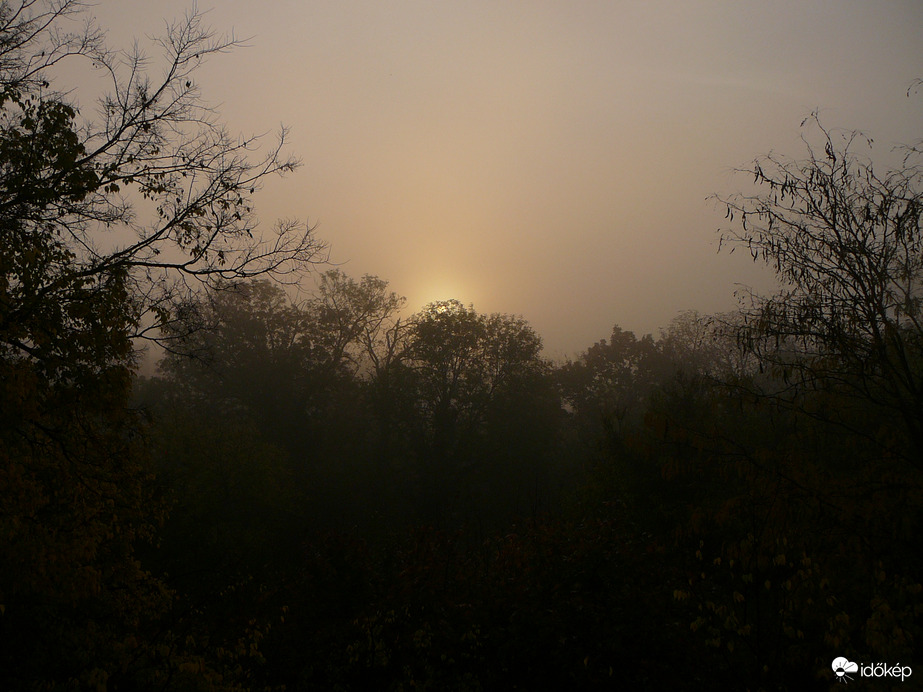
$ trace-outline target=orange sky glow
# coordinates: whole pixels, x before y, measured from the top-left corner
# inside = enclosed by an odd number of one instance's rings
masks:
[[[575,356],[618,326],[640,333],[658,333],[680,310],[721,311],[733,309],[735,284],[767,281],[742,254],[717,253],[717,230],[725,220],[706,198],[746,184],[730,172],[768,150],[799,155],[799,123],[815,108],[829,127],[860,128],[875,137],[875,155],[923,137],[923,91],[907,93],[914,80],[923,77],[923,4],[915,1],[763,2],[495,2],[360,2],[201,0],[198,5],[218,33],[233,32],[249,45],[207,62],[197,77],[205,99],[216,105],[231,130],[249,133],[291,127],[290,149],[305,165],[288,179],[270,181],[255,199],[266,228],[278,217],[307,217],[331,248],[331,258],[349,275],[378,274],[416,310],[431,300],[456,298],[482,312],[520,313],[543,336],[549,357]],[[190,3],[177,1],[101,0],[90,10],[109,31],[111,44],[126,46],[162,31],[165,18],[181,17]]]

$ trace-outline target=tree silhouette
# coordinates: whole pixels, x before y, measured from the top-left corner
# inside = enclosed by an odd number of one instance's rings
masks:
[[[804,122],[807,158],[796,161],[771,155],[756,159],[751,170],[758,191],[719,199],[729,220],[739,222],[739,227],[722,232],[722,241],[747,249],[756,261],[767,263],[775,272],[782,289],[773,296],[752,295],[739,336],[741,343],[767,367],[804,384],[822,382],[881,410],[884,418],[900,422],[901,446],[888,445],[891,450],[920,465],[923,458],[923,232],[920,225],[923,209],[923,170],[918,149],[908,148],[901,168],[876,170],[871,161],[854,152],[863,139],[859,133],[826,130],[815,115]]]
[[[297,163],[280,154],[285,135],[261,160],[249,160],[257,139],[234,139],[202,100],[192,78],[202,60],[235,46],[234,38],[215,38],[195,12],[170,26],[156,43],[161,53],[162,77],[152,81],[145,69],[151,62],[138,50],[129,54],[110,51],[92,22],[71,32],[83,5],[75,0],[47,3],[25,0],[0,4],[0,448],[0,664],[5,685],[13,689],[126,688],[206,687],[220,680],[218,646],[201,639],[181,637],[164,621],[174,600],[163,582],[149,574],[137,559],[138,542],[152,539],[167,508],[152,484],[143,441],[144,423],[129,401],[134,364],[133,336],[151,335],[173,319],[170,306],[197,283],[213,284],[219,279],[297,272],[319,258],[322,247],[303,223],[283,222],[266,242],[258,236],[250,198],[265,176],[292,171]],[[110,93],[101,100],[97,118],[86,118],[51,82],[51,67],[66,59],[86,59],[110,79]]]

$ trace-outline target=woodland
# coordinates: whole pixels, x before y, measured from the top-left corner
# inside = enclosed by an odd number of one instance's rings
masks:
[[[204,102],[193,77],[198,64],[236,43],[211,32],[195,12],[167,27],[156,72],[139,53],[112,51],[77,2],[0,2],[0,688],[12,690],[372,690],[831,689],[840,682],[829,663],[836,657],[913,666],[923,640],[923,172],[920,145],[907,145],[897,166],[873,165],[861,136],[805,120],[803,158],[758,157],[739,193],[714,198],[725,217],[722,244],[775,271],[779,289],[768,295],[741,293],[739,311],[715,316],[683,311],[655,338],[618,328],[565,363],[544,358],[541,338],[522,316],[480,313],[456,299],[431,303],[412,315],[382,277],[353,277],[326,264],[326,247],[306,222],[282,219],[273,229],[258,229],[251,200],[263,181],[298,168],[285,154],[285,131],[273,146],[232,135]],[[64,60],[85,60],[111,84],[94,112],[81,113],[52,75]],[[143,348],[161,354],[156,374],[139,374]]]

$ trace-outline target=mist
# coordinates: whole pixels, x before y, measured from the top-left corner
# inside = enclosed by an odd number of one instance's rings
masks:
[[[0,651],[3,689],[323,690],[674,689],[830,689],[859,677],[912,678],[921,639],[923,480],[923,170],[920,131],[923,10],[915,3],[487,3],[254,3],[235,0],[206,4],[0,2]]]

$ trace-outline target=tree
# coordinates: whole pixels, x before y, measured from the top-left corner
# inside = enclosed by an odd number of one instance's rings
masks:
[[[156,338],[157,329],[170,320],[169,304],[199,283],[302,271],[322,257],[323,246],[304,223],[284,219],[266,239],[258,233],[251,198],[267,176],[292,172],[299,162],[282,154],[286,131],[261,159],[250,160],[259,145],[259,137],[234,138],[202,99],[194,80],[196,68],[207,58],[235,47],[234,37],[217,37],[195,12],[169,26],[155,44],[161,53],[162,77],[152,80],[145,68],[152,61],[138,47],[131,53],[112,52],[104,45],[101,32],[88,25],[74,34],[65,23],[82,8],[77,0],[43,3],[34,0],[4,4],[0,17],[0,95],[3,167],[0,171],[0,215],[8,225],[6,246],[5,322],[24,322],[43,304],[65,301],[73,284],[122,275],[140,317],[138,332]],[[49,69],[64,58],[84,58],[109,78],[110,91],[100,100],[97,119],[86,119],[64,95],[51,89]],[[33,243],[44,243],[46,252],[31,252]]]
[[[441,462],[454,455],[459,436],[459,426],[474,427],[478,418],[478,406],[488,382],[484,379],[482,349],[486,336],[486,327],[482,318],[473,310],[454,300],[436,302],[425,307],[414,321],[410,352],[413,359],[413,367],[418,376],[420,405],[430,425],[431,437],[430,452]]]
[[[70,688],[204,686],[215,680],[192,653],[200,644],[176,637],[163,620],[172,602],[170,591],[138,563],[137,543],[154,537],[166,508],[156,495],[143,447],[144,423],[128,402],[135,362],[132,339],[171,322],[169,302],[198,282],[300,270],[320,257],[321,246],[304,224],[284,221],[266,243],[257,236],[250,198],[264,176],[292,171],[297,163],[280,155],[284,138],[261,160],[248,159],[258,140],[232,138],[199,96],[192,77],[200,61],[234,46],[234,39],[215,38],[195,13],[172,25],[156,43],[163,53],[163,77],[152,81],[144,70],[150,61],[139,51],[128,54],[109,51],[94,25],[75,26],[83,5],[76,0],[0,2],[0,449],[0,670],[11,688],[57,689]],[[51,68],[65,59],[87,59],[110,78],[111,92],[101,100],[97,119],[83,118],[77,107],[51,85]]]
[[[265,587],[264,567],[291,546],[288,540],[302,528],[300,520],[304,497],[302,483],[294,483],[290,455],[277,438],[260,427],[261,418],[223,409],[212,401],[194,400],[178,391],[175,382],[152,379],[136,385],[136,398],[151,415],[152,421],[147,436],[157,485],[171,502],[169,515],[158,533],[157,549],[145,552],[149,564],[168,576],[169,585],[183,598],[201,606],[226,607],[226,603],[249,596],[239,588],[232,598],[230,587],[252,581],[251,588]],[[248,612],[245,601],[236,604],[237,612]],[[223,631],[230,629],[214,622]]]
[[[218,408],[221,415],[256,417],[267,430],[272,422],[281,422],[303,411],[307,394],[306,381],[312,370],[319,369],[326,355],[315,346],[309,314],[292,304],[281,287],[267,280],[256,280],[222,286],[218,291],[200,294],[197,301],[186,303],[164,335],[172,347],[160,363],[160,369],[179,388],[187,393],[190,404],[199,401]]]
[[[62,305],[63,319],[77,312],[79,319],[95,323],[82,330],[69,330],[69,338],[54,337],[60,326],[53,321],[40,324],[31,350],[45,361],[20,357],[8,346],[11,329],[0,330],[0,592],[0,666],[10,689],[77,680],[82,687],[140,675],[151,663],[148,633],[170,604],[168,591],[133,558],[136,542],[152,539],[166,508],[154,493],[137,435],[141,422],[129,408],[131,346],[125,328],[133,323],[118,279],[112,279],[107,285],[75,287],[69,294],[73,302]],[[30,325],[17,325],[15,339]]]
[[[534,501],[539,491],[545,488],[544,472],[556,445],[548,439],[555,433],[560,404],[550,378],[550,368],[541,355],[541,339],[521,316],[480,314],[456,300],[432,302],[411,319],[407,349],[396,374],[399,401],[411,400],[413,418],[404,425],[410,429],[411,452],[421,463],[417,470],[423,487],[420,505],[441,512],[451,505],[447,500],[469,493],[468,499],[476,505],[473,516],[482,516],[489,522],[498,514]],[[488,502],[476,498],[490,493],[498,495]],[[489,503],[493,516],[486,516]],[[515,496],[530,492],[530,497]]]
[[[417,375],[421,409],[429,423],[431,438],[430,452],[442,461],[457,457],[459,443],[470,438],[482,423],[489,403],[503,392],[511,390],[531,375],[544,374],[548,365],[540,358],[541,340],[523,319],[504,315],[483,316],[456,300],[432,302],[414,317],[408,352],[408,362]]]
[[[381,279],[368,275],[357,281],[336,270],[322,274],[315,297],[296,304],[279,285],[261,279],[230,284],[187,304],[183,317],[189,324],[175,324],[167,335],[173,349],[159,364],[165,379],[151,388],[153,406],[162,412],[170,411],[168,420],[198,421],[193,425],[164,422],[155,429],[171,448],[173,458],[164,459],[165,468],[182,467],[181,474],[210,462],[218,469],[220,455],[184,452],[201,447],[189,438],[221,436],[227,427],[249,431],[255,441],[285,450],[282,467],[274,471],[254,455],[249,455],[268,475],[285,476],[296,491],[298,513],[288,528],[294,534],[295,525],[335,525],[370,514],[372,501],[360,497],[382,495],[381,486],[397,487],[389,468],[399,420],[406,411],[397,401],[401,394],[397,361],[402,322],[395,314],[402,302]],[[232,454],[227,460],[229,474],[233,468],[248,469],[248,461]],[[278,509],[288,503],[279,496]]]
[[[303,306],[310,317],[317,346],[324,354],[324,363],[328,370],[350,376],[361,388],[370,416],[363,427],[368,429],[378,472],[382,473],[380,483],[389,482],[394,489],[391,461],[401,430],[401,422],[411,418],[408,414],[413,408],[413,401],[406,383],[408,372],[402,364],[408,347],[409,323],[399,314],[407,300],[388,289],[388,282],[376,276],[366,275],[357,280],[336,269],[322,273],[314,297]]]
[[[368,381],[375,405],[392,408],[387,381],[401,346],[400,336],[403,326],[396,314],[404,300],[387,290],[387,281],[368,275],[357,281],[334,269],[321,275],[316,295],[300,304],[293,302],[281,287],[265,279],[234,283],[185,303],[164,335],[172,350],[160,363],[161,370],[175,386],[189,395],[189,402],[208,402],[227,415],[254,418],[262,432],[300,456],[317,451],[318,440],[331,437],[340,422],[345,422],[347,409],[358,414],[356,402],[360,385]]]
[[[316,297],[305,307],[316,322],[316,331],[327,353],[330,364],[335,368],[348,365],[354,373],[380,376],[398,356],[402,341],[403,324],[398,314],[407,300],[388,289],[388,282],[376,276],[365,275],[358,281],[335,269],[321,274]]]
[[[923,456],[923,235],[920,224],[923,207],[923,169],[918,148],[907,148],[902,167],[881,171],[854,150],[865,140],[856,132],[840,133],[823,128],[815,114],[801,125],[813,127],[804,137],[808,157],[797,161],[771,154],[757,159],[750,170],[757,188],[752,194],[738,194],[719,199],[730,221],[738,220],[739,228],[722,231],[722,241],[748,250],[756,261],[767,263],[775,272],[781,289],[773,296],[750,295],[751,303],[744,308],[745,322],[739,332],[740,341],[767,367],[803,383],[826,383],[882,411],[884,419],[895,418],[902,423],[903,451],[891,444],[892,452],[901,453],[919,465]]]
[[[702,315],[693,309],[679,313],[661,333],[657,347],[677,370],[688,376],[701,376],[717,381],[750,375],[755,370],[752,356],[741,349],[737,341],[737,330],[740,319],[737,313]]]
[[[747,293],[736,330],[738,342],[760,369],[706,390],[695,408],[664,398],[654,448],[665,460],[663,479],[683,494],[671,505],[688,514],[676,532],[676,545],[688,554],[688,581],[678,582],[674,597],[689,608],[690,626],[705,647],[733,675],[762,669],[764,687],[796,689],[826,662],[831,646],[850,656],[910,656],[920,640],[920,496],[921,352],[920,311],[921,265],[919,152],[908,148],[902,167],[881,172],[855,151],[864,140],[857,134],[825,130],[814,116],[804,122],[807,157],[799,161],[769,154],[753,163],[754,191],[721,199],[728,219],[739,224],[721,237],[774,269],[780,288],[770,297]]]
[[[582,430],[581,438],[596,440],[604,435],[609,444],[617,443],[631,423],[636,424],[642,417],[654,387],[662,381],[667,373],[667,363],[657,344],[649,334],[639,339],[633,333],[614,326],[610,339],[601,340],[592,346],[576,361],[564,364],[558,371],[557,376],[565,399]]]

